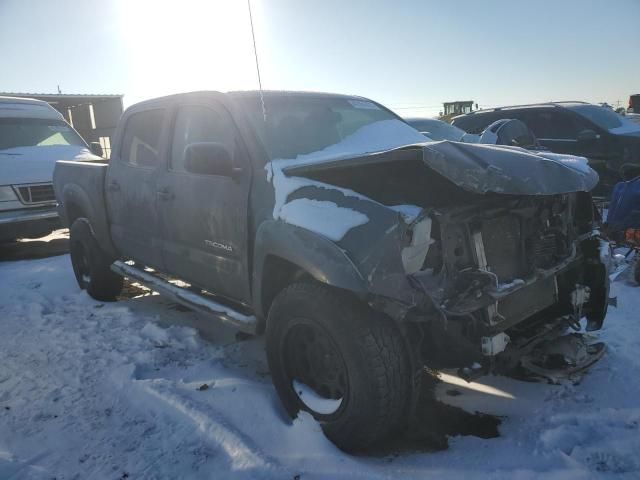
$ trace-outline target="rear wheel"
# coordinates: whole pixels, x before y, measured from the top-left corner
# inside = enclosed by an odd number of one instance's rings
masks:
[[[115,301],[117,296],[121,292],[123,284],[123,278],[110,270],[112,261],[109,257],[100,247],[93,234],[88,219],[80,218],[74,221],[70,229],[70,253],[73,270],[80,289],[85,289],[92,298],[101,301]]]
[[[410,371],[400,332],[390,319],[375,312],[348,295],[316,283],[303,282],[289,285],[277,296],[269,313],[266,332],[267,354],[274,385],[287,411],[294,417],[301,410],[308,412],[320,422],[327,437],[342,449],[350,451],[364,448],[381,439],[401,424],[410,396]]]

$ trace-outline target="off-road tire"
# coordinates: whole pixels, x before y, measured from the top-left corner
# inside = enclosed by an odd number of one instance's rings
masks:
[[[89,221],[85,218],[78,218],[73,223],[70,229],[70,256],[74,273],[79,286],[83,289],[93,298],[100,301],[115,301],[123,286],[123,278],[110,270],[112,260],[100,247],[93,234]]]
[[[311,281],[291,284],[276,297],[269,311],[266,330],[266,350],[273,383],[286,410],[294,419],[300,410],[308,411],[319,421],[326,436],[340,448],[346,451],[361,450],[381,440],[391,432],[403,426],[411,391],[411,377],[408,356],[404,349],[402,335],[397,326],[387,317],[372,310],[366,305],[344,292]],[[295,392],[287,370],[285,350],[287,335],[297,322],[304,322],[320,329],[330,338],[344,361],[348,387],[339,410],[329,415],[320,414],[307,407]]]

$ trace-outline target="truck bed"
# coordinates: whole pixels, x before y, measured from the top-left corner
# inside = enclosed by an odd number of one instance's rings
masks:
[[[115,254],[115,249],[112,244],[109,232],[109,225],[105,200],[105,181],[108,164],[103,162],[57,161],[54,169],[53,182],[60,217],[63,225],[67,227],[71,226],[74,220],[80,217],[85,217],[89,219],[96,238],[103,248],[107,251]]]

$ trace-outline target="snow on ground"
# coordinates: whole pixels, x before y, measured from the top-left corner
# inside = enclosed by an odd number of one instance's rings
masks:
[[[640,479],[640,325],[640,289],[621,279],[613,285],[621,307],[611,312],[599,337],[608,343],[608,351],[577,386],[569,383],[558,386],[523,382],[501,377],[486,377],[471,385],[445,374],[436,394],[452,405],[502,416],[499,438],[452,437],[449,450],[435,451],[415,447],[368,455],[350,456],[341,452],[325,439],[318,425],[306,414],[291,423],[281,409],[267,371],[261,338],[237,342],[233,331],[207,322],[153,294],[106,305],[92,300],[76,286],[67,255],[51,258],[0,263],[0,320],[4,326],[0,338],[0,479],[82,479],[327,478],[528,479],[542,477],[556,480],[610,477]]]

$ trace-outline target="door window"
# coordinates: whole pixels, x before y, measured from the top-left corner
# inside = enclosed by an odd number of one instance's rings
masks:
[[[164,110],[160,109],[155,109],[132,114],[129,118],[125,126],[125,133],[122,145],[122,152],[121,157],[123,161],[132,165],[140,167],[152,168],[157,166],[159,161],[159,153],[161,132],[164,114]]]
[[[228,113],[221,109],[215,109],[198,105],[180,107],[176,116],[170,168],[176,172],[186,172],[184,165],[185,161],[185,150],[190,144],[202,142],[216,142],[225,146],[233,159],[235,147],[235,135],[232,121]]]
[[[579,127],[573,117],[556,109],[552,110],[539,110],[526,112],[526,119],[522,118],[525,122],[533,131],[538,138],[547,139],[576,139],[579,131]]]

